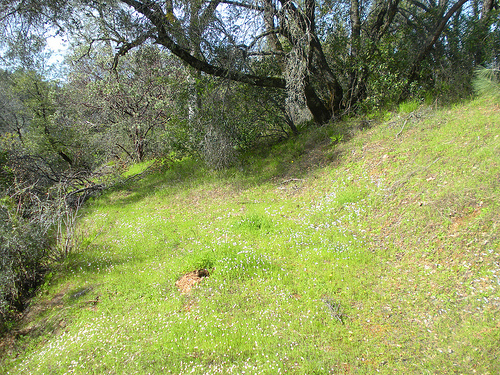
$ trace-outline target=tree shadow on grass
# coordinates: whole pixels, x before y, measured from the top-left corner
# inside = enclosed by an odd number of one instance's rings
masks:
[[[371,127],[375,122],[362,119],[345,122],[339,122],[322,126],[313,126],[302,133],[283,142],[254,150],[248,160],[248,172],[255,177],[261,176],[264,170],[265,177],[264,182],[271,181],[280,184],[288,180],[306,179],[316,171],[331,165],[339,165],[345,150],[344,145],[359,132]]]
[[[62,277],[69,276],[76,274],[90,273],[91,274],[108,271],[113,268],[127,263],[132,260],[126,258],[126,254],[122,254],[118,252],[112,253],[107,248],[103,250],[101,254],[98,254],[99,247],[95,245],[92,246],[92,251],[87,251],[79,253],[70,254],[63,264],[59,267],[57,271]]]
[[[132,261],[122,254],[112,255],[99,255],[99,249],[94,244],[92,251],[88,252],[70,254],[64,261],[57,266],[47,275],[45,283],[23,312],[13,324],[11,328],[0,336],[0,371],[6,358],[15,358],[16,354],[21,353],[28,347],[46,339],[64,333],[68,329],[74,309],[82,309],[97,310],[100,302],[99,284],[91,281],[83,285],[77,285],[69,281],[74,274],[83,275],[109,271],[116,267]],[[44,291],[51,285],[50,289],[56,290],[55,294],[43,295]],[[102,253],[109,254],[109,249],[103,249]]]

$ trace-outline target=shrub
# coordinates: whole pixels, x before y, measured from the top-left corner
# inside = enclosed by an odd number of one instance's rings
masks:
[[[500,99],[500,69],[496,68],[487,68],[481,67],[476,69],[474,78],[473,83],[474,89],[477,95],[484,96],[490,96],[497,99]]]
[[[48,246],[46,232],[37,222],[22,217],[13,209],[6,204],[5,198],[0,207],[0,328],[4,328],[7,320],[16,312],[22,310],[27,299],[33,292],[42,279],[46,264],[45,260]]]
[[[9,321],[25,308],[26,303],[43,281],[44,275],[51,265],[65,258],[78,244],[78,239],[74,232],[78,211],[82,200],[77,198],[76,204],[70,205],[64,190],[58,191],[51,197],[50,190],[46,198],[41,198],[34,190],[34,186],[22,187],[14,183],[9,192],[3,191],[4,196],[0,201],[0,331],[6,328]]]

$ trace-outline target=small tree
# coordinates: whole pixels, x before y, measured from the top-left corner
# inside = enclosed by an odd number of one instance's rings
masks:
[[[175,110],[176,93],[172,90],[180,83],[175,82],[185,80],[185,72],[178,63],[154,46],[144,46],[120,60],[114,70],[111,69],[113,58],[107,51],[107,47],[95,50],[91,58],[85,57],[81,58],[80,51],[76,50],[68,82],[64,89],[69,111],[61,111],[60,118],[67,122],[72,122],[83,131],[83,135],[95,153],[99,154],[101,162],[124,153],[131,161],[141,161],[151,156],[160,154],[165,151],[164,137],[167,125]]]

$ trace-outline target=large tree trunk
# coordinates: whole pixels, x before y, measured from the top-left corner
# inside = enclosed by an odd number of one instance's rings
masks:
[[[306,84],[305,89],[305,93],[306,101],[308,108],[313,116],[316,123],[321,124],[326,123],[332,119],[333,113],[318,96],[315,91],[311,84]]]
[[[304,33],[311,46],[301,46],[302,50],[308,52],[308,69],[303,86],[307,104],[316,121],[322,123],[329,121],[333,116],[339,114],[341,108],[343,89],[328,65],[320,43],[315,33],[315,23],[314,16],[315,4],[314,0],[305,0],[305,12],[301,12],[290,0],[279,0],[285,12],[281,11],[279,17],[283,17],[280,24],[280,33],[284,35],[288,34],[287,38],[293,46],[303,40]],[[236,71],[230,67],[217,66],[193,54],[190,49],[181,45],[170,33],[171,25],[158,4],[142,2],[137,0],[120,0],[124,3],[133,7],[147,18],[155,25],[157,33],[156,42],[164,46],[181,59],[195,69],[210,75],[237,81],[255,86],[287,89],[291,85],[284,78],[271,76],[258,76],[244,71]],[[216,6],[220,1],[213,0],[205,12],[209,13],[214,11]],[[293,24],[301,35],[297,36],[296,31],[286,30],[288,24]],[[279,49],[277,37],[272,43]],[[271,19],[268,19],[268,25],[272,27]],[[208,20],[210,16],[208,15],[204,18]],[[268,1],[267,6],[273,4]]]
[[[339,115],[342,108],[343,90],[337,78],[329,66],[323,51],[321,43],[316,35],[315,26],[315,0],[305,0],[303,13],[289,0],[280,0],[285,11],[281,13],[280,23],[281,31],[292,45],[293,53],[287,58],[292,59],[290,66],[302,65],[302,74],[290,74],[287,78],[287,89],[295,84],[303,90],[307,105],[316,122],[323,123],[330,121],[333,117]]]
[[[305,93],[308,106],[315,119],[316,122],[321,123],[327,122],[336,116],[339,116],[342,109],[343,89],[330,68],[327,62],[320,44],[318,40],[313,47],[312,59],[310,66],[311,74],[305,88]]]
[[[364,96],[363,73],[366,69],[361,69],[362,76],[360,76],[360,70],[356,67],[360,57],[359,53],[361,30],[361,23],[359,5],[359,0],[351,0],[350,15],[351,27],[350,50],[350,58],[353,64],[353,66],[349,74],[349,83],[346,101],[346,107],[349,111],[354,105],[360,97]]]

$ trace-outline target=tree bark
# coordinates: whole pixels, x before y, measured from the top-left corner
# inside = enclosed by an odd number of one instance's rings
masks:
[[[176,56],[195,69],[213,76],[224,78],[261,87],[286,88],[286,83],[284,79],[277,77],[263,77],[236,71],[213,65],[192,55],[190,50],[183,47],[174,41],[167,31],[168,19],[159,6],[148,5],[152,3],[141,2],[136,0],[120,0],[124,3],[134,8],[138,13],[142,14],[151,21],[156,28],[157,32],[156,42],[162,45],[171,51]]]
[[[326,123],[331,120],[333,116],[333,112],[329,110],[329,108],[325,106],[322,100],[317,95],[315,90],[309,82],[305,87],[305,94],[307,105],[312,114],[314,119],[318,124],[322,124]]]
[[[346,108],[349,109],[355,104],[356,99],[361,95],[360,90],[358,71],[357,64],[359,57],[359,53],[361,29],[361,22],[359,10],[359,0],[351,0],[350,15],[351,28],[350,49],[350,57],[353,66],[349,74],[349,89],[346,100]]]
[[[311,76],[310,89],[315,88],[316,94],[316,98],[311,97],[307,98],[309,89],[306,89],[306,99],[314,101],[319,100],[322,104],[324,113],[320,116],[321,120],[320,123],[325,123],[324,119],[328,117],[327,121],[339,114],[342,109],[343,89],[336,77],[329,66],[320,43],[315,35],[311,42],[311,55],[310,64]],[[315,106],[315,110],[319,110],[319,107]]]
[[[266,28],[267,36],[267,40],[269,44],[273,50],[279,52],[283,52],[283,47],[280,41],[277,36],[275,23],[273,18],[276,16],[277,12],[271,0],[264,0],[264,23]],[[278,54],[277,59],[279,65],[282,71],[285,65],[283,57]]]

